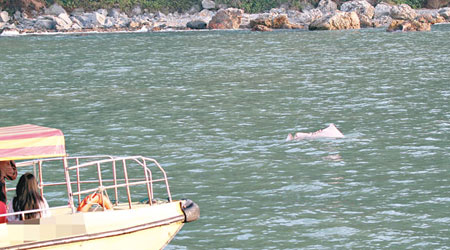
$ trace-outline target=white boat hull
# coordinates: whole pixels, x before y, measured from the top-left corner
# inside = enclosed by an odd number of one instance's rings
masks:
[[[53,216],[36,220],[31,220],[19,223],[0,224],[0,249],[7,249],[87,249],[128,249],[132,248],[147,249],[161,249],[168,244],[185,223],[185,216],[179,200],[173,202],[154,205],[142,204],[135,204],[129,209],[128,203],[117,207],[112,211],[102,211],[83,213],[72,213],[67,209],[55,212]]]

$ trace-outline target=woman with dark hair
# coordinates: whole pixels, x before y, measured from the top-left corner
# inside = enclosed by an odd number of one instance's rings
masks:
[[[45,217],[47,217],[51,215],[48,209],[49,207],[47,202],[44,197],[41,196],[39,192],[37,182],[33,174],[29,173],[26,173],[20,177],[20,178],[16,188],[16,195],[13,199],[9,204],[8,209],[9,212],[16,212],[23,211],[40,209],[44,209],[43,211],[31,213],[26,213],[22,218],[22,215],[8,216],[8,221],[14,221]]]

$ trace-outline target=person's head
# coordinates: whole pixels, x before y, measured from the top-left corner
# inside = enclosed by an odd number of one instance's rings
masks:
[[[17,176],[16,164],[15,163],[13,160],[10,160],[6,161],[0,161],[0,169],[1,169],[6,172],[0,173],[2,178],[0,181],[2,182],[4,181],[3,177],[4,178],[11,180],[15,180]]]
[[[39,203],[43,200],[39,192],[39,191],[36,179],[33,174],[29,173],[25,173],[25,174],[21,176],[18,183],[16,187],[16,196],[13,201],[13,207],[15,212],[28,210],[39,209]],[[38,218],[39,213],[32,213],[30,214],[25,214],[25,219]]]
[[[7,161],[0,161],[0,166],[16,167],[14,160],[9,160]]]

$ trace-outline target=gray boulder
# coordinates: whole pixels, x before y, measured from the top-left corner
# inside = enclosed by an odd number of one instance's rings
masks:
[[[202,8],[205,9],[215,9],[215,2],[211,0],[203,0],[202,3]]]
[[[354,29],[360,29],[360,24],[358,16],[355,12],[344,12],[338,11],[338,12],[327,15],[313,22],[309,26],[309,30],[333,30]]]
[[[115,19],[119,18],[120,14],[120,10],[116,8],[111,8],[113,9],[109,9],[108,12],[107,16],[114,18],[117,18]]]
[[[46,15],[50,15],[57,16],[60,14],[64,13],[67,14],[67,13],[63,7],[56,3],[53,3],[49,8],[45,8],[44,12]]]
[[[83,8],[78,8],[74,9],[71,13],[72,16],[80,16],[84,14],[85,12]]]
[[[88,28],[89,22],[89,16],[85,15],[79,15],[77,16],[72,16],[71,19],[73,22],[73,23],[77,24],[83,28]]]
[[[414,20],[417,16],[417,15],[414,9],[412,9],[409,5],[405,4],[400,4],[402,5],[396,5],[392,7],[390,11],[390,15],[393,19],[402,20]]]
[[[5,23],[9,21],[10,19],[8,12],[4,11],[0,11],[0,22],[5,22]]]
[[[388,27],[393,20],[390,16],[383,16],[379,18],[373,20],[373,27]]]
[[[334,1],[330,0],[321,0],[318,5],[317,9],[318,9],[324,13],[324,14],[333,13],[337,11],[337,5]]]
[[[343,3],[341,7],[341,11],[350,12],[355,11],[358,15],[359,16],[366,16],[371,19],[373,18],[375,9],[370,3],[365,0],[358,0],[356,1],[351,1]]]
[[[23,16],[21,12],[17,10],[14,14],[13,16],[14,20],[20,20],[24,17]]]
[[[355,12],[356,12],[360,20],[361,27],[372,27],[373,25],[372,19],[374,15],[374,11],[375,9],[370,3],[365,0],[356,0],[358,1],[353,1],[345,2],[341,7],[341,11],[350,12],[354,11]]]
[[[450,7],[447,7],[439,9],[439,12],[438,12],[441,16],[447,20],[450,20]]]
[[[392,8],[392,5],[388,4],[384,2],[383,2],[376,5],[374,11],[374,19],[379,19],[386,16],[390,16],[390,12]]]
[[[308,25],[317,20],[323,17],[323,13],[319,10],[317,9],[313,9],[311,10],[302,12],[297,16],[294,18],[293,22],[298,23],[305,25]]]
[[[132,9],[131,14],[133,16],[141,15],[142,14],[142,10],[140,6],[136,6]]]
[[[96,12],[104,16],[107,16],[108,15],[108,11],[105,9],[98,9]]]
[[[73,23],[69,16],[65,13],[61,13],[58,17],[54,17],[54,22],[55,20],[56,24],[55,28],[60,31],[67,30],[69,30],[71,27]]]
[[[83,25],[77,17],[73,16],[70,17],[70,18],[72,22],[72,29],[75,25],[79,27],[80,27],[80,30],[83,26]]]
[[[34,28],[38,30],[55,30],[56,28],[56,24],[58,24],[54,21],[56,20],[44,18],[38,18],[38,19],[34,24]]]
[[[106,20],[106,17],[103,15],[97,12],[95,12],[90,15],[89,16],[90,26],[95,27],[100,27],[104,25]]]

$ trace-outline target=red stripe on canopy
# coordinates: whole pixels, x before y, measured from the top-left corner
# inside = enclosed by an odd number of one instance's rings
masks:
[[[64,136],[61,130],[28,124],[24,125],[14,126],[0,128],[0,160],[12,160],[31,159],[66,156]]]
[[[39,137],[59,136],[63,135],[62,134],[61,131],[57,130],[54,130],[50,131],[45,131],[41,132],[37,131],[33,133],[28,132],[15,135],[0,135],[0,140],[10,140],[23,139],[27,139]]]
[[[65,156],[60,152],[65,152],[65,148],[64,145],[59,145],[57,146],[51,146],[29,147],[24,148],[4,149],[0,149],[0,156],[1,154],[0,160],[8,160],[12,159],[16,160],[27,159],[32,159],[48,157],[54,157]]]

